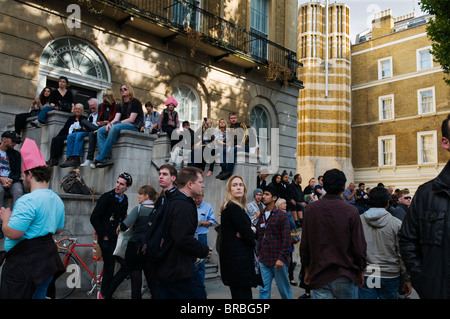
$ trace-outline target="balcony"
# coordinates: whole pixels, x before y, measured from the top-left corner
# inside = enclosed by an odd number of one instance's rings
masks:
[[[197,42],[194,49],[204,52],[213,57],[216,62],[224,60],[242,67],[246,72],[267,69],[268,78],[274,79],[273,70],[278,70],[278,79],[302,87],[302,82],[297,79],[297,69],[302,66],[297,60],[296,52],[287,49],[267,39],[262,35],[256,32],[249,31],[238,26],[198,7],[182,0],[97,0],[97,4],[92,3],[96,10],[109,17],[116,20],[119,27],[131,22],[134,27],[144,30],[161,38],[163,42],[177,41],[193,50],[192,39]]]

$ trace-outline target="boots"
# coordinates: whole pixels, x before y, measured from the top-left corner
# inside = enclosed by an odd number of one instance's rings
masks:
[[[59,165],[59,167],[63,168],[70,167],[76,167],[80,165],[81,163],[81,157],[79,156],[69,156],[65,162]]]

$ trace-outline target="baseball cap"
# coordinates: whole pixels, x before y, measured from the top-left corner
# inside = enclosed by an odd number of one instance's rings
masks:
[[[6,131],[0,136],[3,138],[11,138],[13,142],[17,143],[21,143],[22,141],[20,137],[13,131]]]

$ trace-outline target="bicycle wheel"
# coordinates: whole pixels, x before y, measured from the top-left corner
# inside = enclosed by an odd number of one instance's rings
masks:
[[[74,291],[76,287],[74,280],[78,274],[74,272],[79,271],[78,261],[72,256],[70,256],[65,266],[66,270],[61,276],[59,276],[55,282],[56,294],[55,299],[62,299],[66,298],[71,295]],[[64,263],[67,253],[61,251],[59,252],[62,262]]]

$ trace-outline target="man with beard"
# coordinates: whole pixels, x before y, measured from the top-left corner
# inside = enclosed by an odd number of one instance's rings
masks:
[[[24,186],[27,193],[17,200],[12,211],[8,208],[1,207],[0,212],[0,219],[2,223],[2,229],[6,237],[5,241],[6,259],[4,267],[3,265],[0,292],[0,299],[46,299],[48,286],[65,270],[60,258],[52,235],[60,232],[64,226],[65,212],[64,204],[59,196],[48,188],[51,172],[36,144],[33,140],[26,139],[21,150],[23,161]]]
[[[14,207],[14,204],[19,197],[23,195],[23,187],[21,179],[21,156],[19,152],[14,149],[17,143],[21,143],[21,140],[14,131],[6,131],[1,135],[0,152],[0,207],[4,206],[3,205],[4,194],[8,191],[12,198],[11,207]]]

